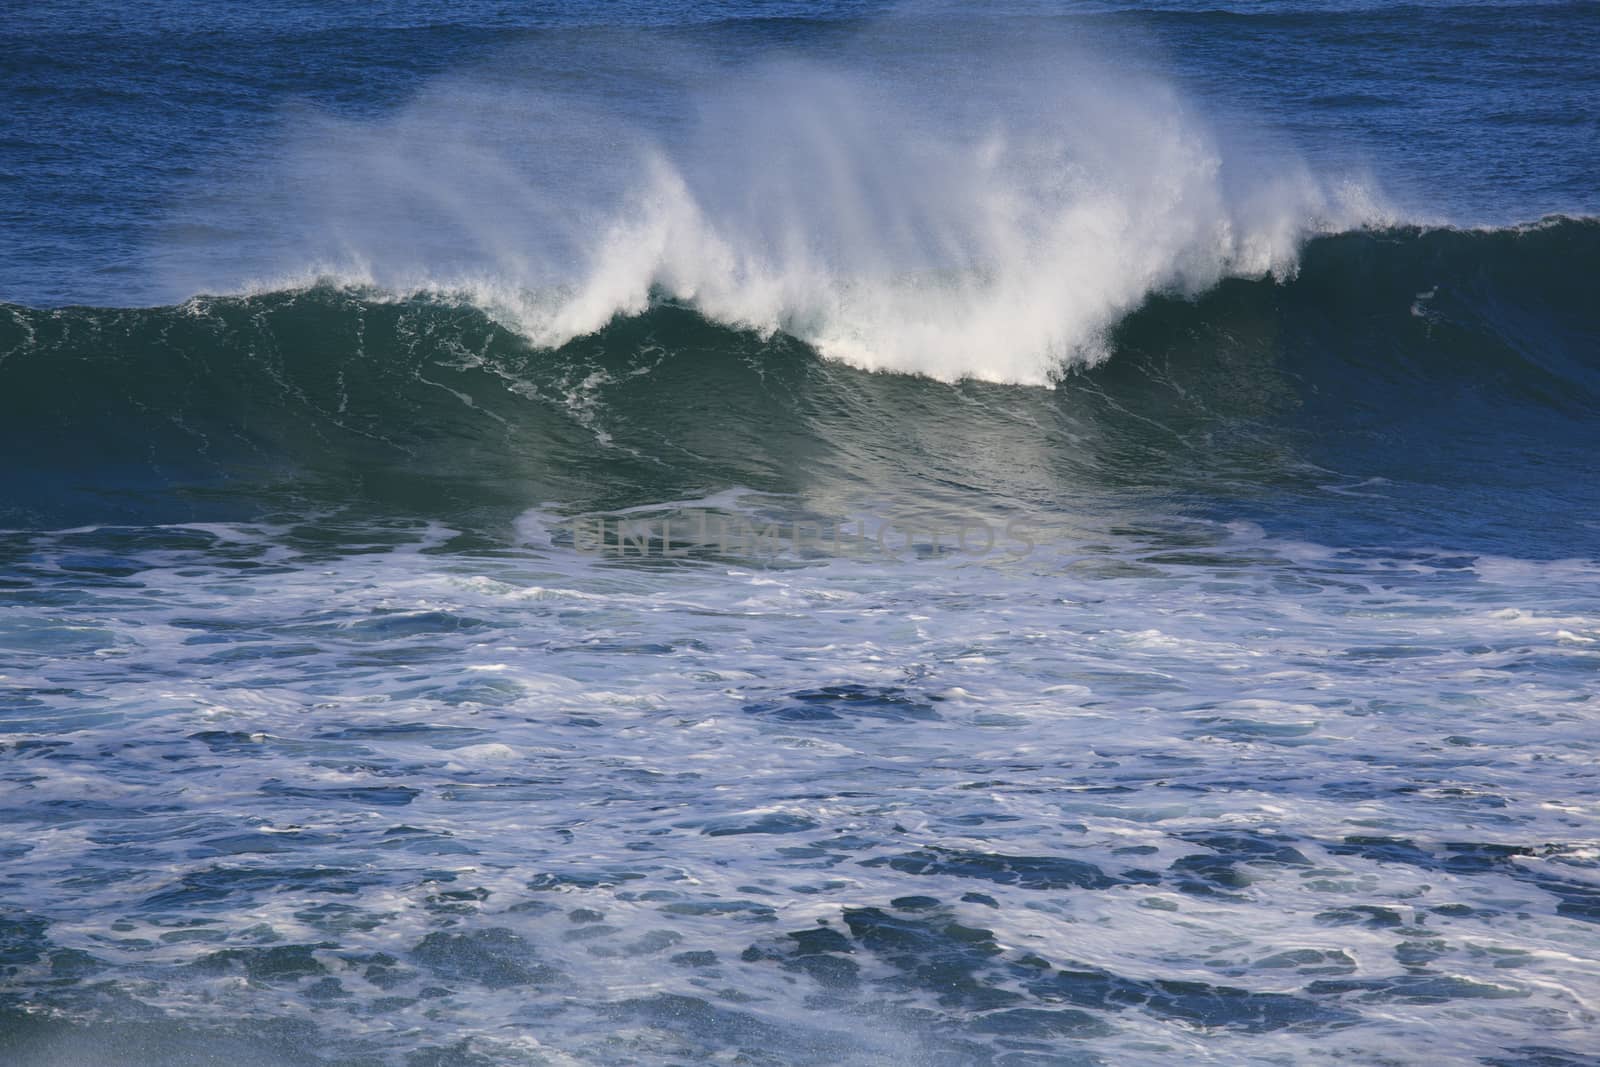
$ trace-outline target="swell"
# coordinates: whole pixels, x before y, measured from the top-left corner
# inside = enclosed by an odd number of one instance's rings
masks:
[[[1600,402],[1600,315],[1587,282],[1600,270],[1600,220],[1555,218],[1513,230],[1365,230],[1311,240],[1290,281],[1231,279],[1196,297],[1154,295],[1112,330],[1109,360],[1092,368],[1060,368],[1053,389],[866,372],[824,358],[797,339],[719,326],[688,304],[665,299],[556,348],[540,348],[480,309],[443,295],[404,297],[325,287],[193,300],[179,307],[124,309],[0,307],[0,452],[18,458],[0,476],[0,509],[8,526],[249,513],[291,506],[372,504],[420,515],[500,514],[549,500],[582,507],[619,507],[738,485],[777,493],[880,484],[962,485],[1014,500],[1096,491],[1206,492],[1280,486],[1331,462],[1328,449],[1370,448],[1367,463],[1381,465],[1394,441],[1412,441],[1406,462],[1472,465],[1508,446],[1543,448],[1555,467],[1589,435]],[[1467,454],[1444,446],[1471,438],[1482,450]]]

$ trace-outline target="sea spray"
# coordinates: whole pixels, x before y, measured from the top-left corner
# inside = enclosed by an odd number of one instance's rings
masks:
[[[626,41],[585,60],[600,67],[576,82],[552,77],[546,45],[513,50],[476,73],[439,82],[397,113],[364,120],[300,113],[285,122],[285,147],[269,178],[286,216],[263,228],[277,239],[227,250],[228,272],[188,280],[189,287],[272,289],[319,279],[402,293],[450,293],[479,306],[538,345],[552,348],[661,299],[686,301],[717,322],[766,334],[783,331],[859,368],[1043,385],[1066,369],[1105,358],[1107,330],[1154,291],[1194,294],[1231,275],[1287,277],[1306,235],[1356,226],[1382,216],[1370,188],[1345,176],[1325,181],[1281,139],[1220,120],[1157,75],[1091,56],[1069,36],[1029,44],[1012,34],[986,37],[965,52],[934,23],[906,21],[889,51],[843,47],[830,56],[734,61]],[[650,85],[651,95],[606,108],[626,63],[628,86]],[[245,198],[275,202],[258,184]]]

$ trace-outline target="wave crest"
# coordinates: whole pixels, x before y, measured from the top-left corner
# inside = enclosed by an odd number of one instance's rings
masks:
[[[1153,291],[1198,292],[1229,276],[1290,276],[1306,236],[1386,220],[1378,198],[1360,181],[1317,177],[1287,146],[1244,124],[1208,114],[1165,82],[1054,42],[1049,49],[993,40],[965,56],[953,42],[901,40],[894,66],[855,57],[732,68],[695,55],[652,56],[643,72],[635,49],[628,85],[653,85],[650,98],[600,106],[589,88],[544,88],[482,74],[437,85],[403,113],[374,124],[305,117],[293,123],[275,187],[293,190],[293,225],[269,254],[243,257],[260,290],[313,276],[394,291],[456,291],[539,345],[553,347],[646,308],[655,293],[691,303],[707,317],[736,328],[793,334],[831,357],[868,369],[1038,385],[1105,356],[1107,330]],[[619,56],[584,61],[603,74]]]

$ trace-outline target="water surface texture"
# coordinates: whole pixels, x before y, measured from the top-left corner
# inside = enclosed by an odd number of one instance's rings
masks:
[[[1600,1016],[1600,321],[1600,7],[1587,3],[848,3],[211,5],[39,3],[11,13],[0,59],[0,939],[0,1062],[33,1065],[968,1064],[1593,1064]]]

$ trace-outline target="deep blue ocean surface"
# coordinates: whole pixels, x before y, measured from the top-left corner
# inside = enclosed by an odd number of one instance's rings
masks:
[[[1600,6],[1593,3],[590,3],[82,3],[12,5],[0,59],[0,1063],[25,1065],[974,1064],[1595,1064],[1600,1039]]]

